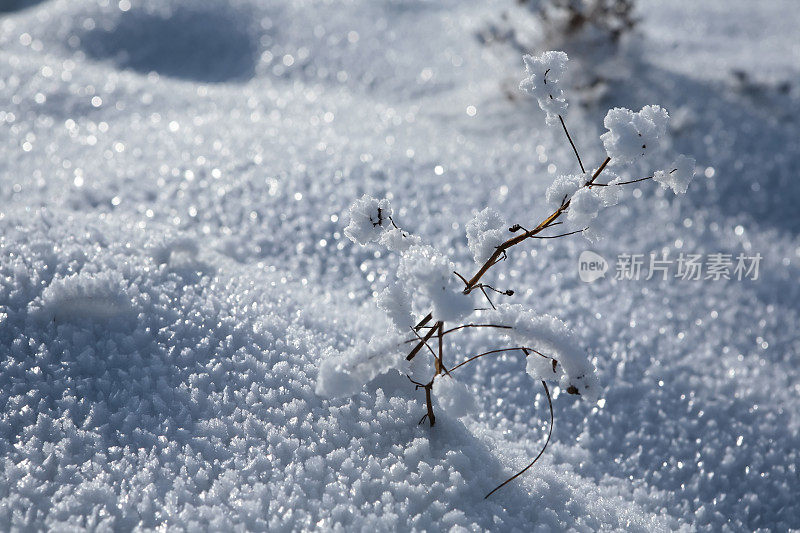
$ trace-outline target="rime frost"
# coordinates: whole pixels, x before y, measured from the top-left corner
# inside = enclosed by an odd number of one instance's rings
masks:
[[[455,267],[450,261],[430,245],[413,245],[402,254],[398,270],[398,277],[407,287],[418,292],[429,301],[433,308],[433,314],[436,319],[448,321],[459,320],[473,311],[473,306],[471,298],[461,292],[463,288],[454,273]]]
[[[620,163],[631,162],[656,148],[660,140],[665,136],[669,118],[667,111],[656,105],[649,105],[643,107],[638,113],[625,108],[614,108],[608,111],[604,120],[604,125],[608,131],[600,136],[609,157]]]
[[[110,319],[122,316],[128,316],[132,313],[130,298],[126,293],[122,276],[116,271],[109,272],[89,273],[84,271],[54,281],[43,291],[42,296],[29,307],[32,314],[44,313],[47,317],[51,316],[57,321],[83,322],[96,319]]]
[[[382,233],[379,239],[379,243],[391,251],[398,252],[402,252],[406,250],[411,246],[417,244],[421,244],[422,240],[417,236],[409,234],[398,228],[392,228]]]
[[[400,283],[394,282],[385,288],[377,297],[377,304],[379,308],[386,312],[398,332],[408,332],[414,326],[411,303],[408,293]]]
[[[547,51],[535,57],[526,54],[523,58],[528,76],[520,82],[520,89],[536,97],[541,108],[546,114],[546,121],[548,125],[557,124],[558,114],[565,115],[568,104],[565,99],[563,90],[559,86],[559,80],[565,71],[568,58],[567,53],[560,51]]]
[[[505,241],[507,233],[507,225],[499,213],[490,207],[488,207],[481,211],[471,220],[466,225],[466,232],[469,248],[476,263],[483,263],[491,257],[497,247]]]
[[[685,194],[695,174],[696,160],[681,153],[674,163],[672,171],[659,170],[654,173],[653,179],[660,184],[663,189],[671,188],[675,194]]]
[[[590,179],[590,174],[578,174],[576,175],[559,175],[548,188],[546,192],[546,202],[556,210]]]
[[[622,178],[615,175],[607,169],[604,173],[607,179],[608,186],[597,186],[592,188],[601,199],[604,207],[611,207],[618,204],[622,196],[622,189],[619,185],[623,180]]]
[[[379,240],[390,224],[389,217],[393,214],[388,199],[378,200],[365,194],[352,204],[349,211],[350,219],[348,226],[344,229],[344,233],[351,241],[363,245]]]
[[[573,333],[562,321],[550,315],[540,315],[517,304],[501,304],[493,314],[497,323],[511,327],[507,334],[512,340],[520,345],[541,352],[544,356],[533,353],[528,356],[527,371],[536,379],[557,379],[566,390],[574,391],[591,399],[598,397],[599,392],[594,368],[583,351],[579,349]],[[553,360],[557,362],[553,371]]]
[[[570,201],[570,205],[567,211],[567,219],[575,226],[587,227],[597,216],[599,211],[603,206],[603,201],[594,188],[583,187],[574,193]]]

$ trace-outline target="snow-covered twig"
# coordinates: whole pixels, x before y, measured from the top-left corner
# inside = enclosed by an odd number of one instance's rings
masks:
[[[378,295],[378,306],[390,317],[393,327],[386,339],[373,339],[365,349],[357,347],[323,362],[317,388],[321,394],[336,395],[352,393],[359,380],[365,381],[393,368],[407,375],[416,388],[425,390],[426,413],[420,421],[435,425],[434,400],[451,417],[465,416],[474,402],[466,386],[453,379],[452,372],[487,355],[516,351],[525,354],[527,373],[544,384],[552,421],[546,443],[533,461],[488,494],[486,498],[528,470],[540,458],[552,435],[553,407],[547,381],[556,381],[566,392],[590,398],[599,397],[599,387],[593,364],[581,349],[568,326],[555,317],[518,306],[492,302],[486,289],[504,296],[513,296],[514,290],[501,291],[481,281],[490,270],[508,257],[510,250],[530,239],[554,239],[587,232],[601,210],[619,203],[619,187],[651,179],[679,194],[685,193],[694,172],[694,159],[680,155],[670,171],[658,170],[648,177],[624,181],[613,175],[605,184],[596,181],[602,173],[612,174],[608,166],[630,163],[650,154],[660,143],[665,135],[669,115],[661,106],[649,105],[636,112],[621,107],[610,110],[603,121],[608,131],[600,137],[608,156],[591,172],[587,172],[563,116],[568,106],[559,82],[569,60],[564,52],[546,52],[538,57],[524,56],[528,76],[519,87],[537,98],[549,124],[560,124],[578,161],[581,174],[559,176],[547,190],[547,200],[555,210],[529,230],[516,223],[510,227],[500,214],[487,206],[466,225],[467,242],[478,270],[469,278],[461,275],[446,256],[396,224],[388,199],[378,200],[365,195],[353,203],[345,234],[360,246],[378,243],[399,256],[396,278]],[[489,328],[513,342],[511,347],[492,349],[468,358],[449,369],[444,364],[445,338],[464,329]],[[478,289],[492,306],[486,310],[488,323],[474,323],[467,320],[476,310],[471,294]],[[555,235],[541,235],[545,230],[561,224],[571,229]],[[432,358],[417,356],[424,348],[431,354]],[[424,317],[414,323],[413,314]],[[506,239],[507,231],[516,234]],[[414,338],[406,338],[410,329]],[[445,329],[444,323],[455,324]]]

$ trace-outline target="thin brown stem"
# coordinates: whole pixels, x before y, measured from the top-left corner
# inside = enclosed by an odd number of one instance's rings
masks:
[[[523,347],[513,347],[511,348],[497,349],[478,354],[469,358],[450,369],[451,372],[475,360],[484,356],[493,354],[513,351],[517,350],[521,350],[525,351]]]
[[[452,328],[443,332],[443,336],[444,335],[463,329],[470,328],[489,328],[508,329],[512,329],[512,327],[503,325],[489,324],[468,324]]]
[[[427,346],[427,341],[434,335],[438,328],[434,327],[427,332],[425,336],[420,339],[418,343],[406,357],[407,360],[412,360],[423,346]]]
[[[554,425],[554,418],[552,400],[549,389],[545,381],[542,380],[541,382],[545,390],[549,408],[550,418],[550,426],[547,438],[544,445],[536,457],[525,467],[514,475],[509,478],[495,488],[484,497],[487,499],[494,493],[524,473],[534,465],[544,453],[551,439]]]
[[[443,323],[444,322],[440,321],[437,323],[438,327],[438,358],[436,359],[435,366],[436,375],[440,374],[444,368],[443,359]]]
[[[463,292],[467,294],[473,290],[483,276],[497,261],[502,254],[508,249],[536,235],[549,226],[570,206],[570,200],[566,200],[558,209],[533,229],[525,232],[509,239],[496,248],[494,253],[490,257],[480,268],[478,272],[469,280],[467,288]],[[590,178],[583,186],[591,186],[596,179],[612,159],[608,156],[599,167],[595,170]]]
[[[462,329],[471,328],[488,328],[509,329],[513,329],[509,326],[493,324],[466,324],[468,325],[463,325],[446,330],[442,332],[443,336]],[[438,330],[437,326],[432,326],[429,331],[423,339],[428,339]],[[414,342],[420,342],[419,338],[405,340],[404,344],[408,344]],[[422,345],[418,347],[421,349]]]
[[[530,238],[541,239],[553,239],[567,236],[583,232],[586,228],[578,230],[576,230],[558,235],[548,236],[533,236]]]
[[[559,113],[558,117],[562,126],[563,130],[565,133],[574,152],[577,159],[582,172],[584,173],[586,172],[582,162],[575,144],[567,128],[563,118]]]
[[[435,423],[435,417],[432,404],[431,391],[433,382],[432,380],[429,384],[424,387],[426,399],[427,417],[429,421],[430,427],[433,427]]]
[[[641,182],[647,180],[655,178],[653,175],[641,178],[623,182],[602,184],[600,183],[593,183],[592,186],[619,186],[624,185]],[[674,169],[669,172],[671,174],[677,171],[677,169]]]
[[[427,342],[412,328],[412,331],[419,340],[424,343],[425,347],[427,347],[431,354],[434,358],[435,361],[437,357],[436,354]],[[437,329],[438,327],[438,321],[434,327],[434,332],[436,327]]]

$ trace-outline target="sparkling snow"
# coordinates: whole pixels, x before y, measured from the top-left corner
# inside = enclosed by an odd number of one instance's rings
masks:
[[[568,124],[587,169],[605,159],[603,118],[610,108],[659,104],[673,117],[659,150],[620,174],[625,181],[671,168],[678,153],[696,158],[697,175],[685,195],[676,196],[650,180],[625,187],[624,199],[601,213],[606,239],[590,248],[613,265],[605,277],[586,284],[578,277],[578,258],[588,245],[580,236],[528,242],[512,252],[483,280],[515,296],[491,295],[496,304],[521,304],[564,321],[584,362],[596,368],[599,402],[553,387],[554,437],[539,464],[485,501],[486,493],[538,454],[549,427],[547,400],[519,353],[489,355],[452,373],[478,405],[463,419],[438,409],[436,426],[416,425],[425,410],[422,394],[390,365],[407,372],[400,347],[377,346],[382,363],[360,369],[358,379],[338,371],[392,325],[374,298],[395,280],[399,257],[374,241],[363,247],[345,237],[350,205],[365,194],[390,200],[397,225],[437,249],[465,276],[475,272],[464,226],[489,204],[510,224],[531,228],[551,212],[544,195],[556,176],[581,172],[560,128],[547,127],[535,99],[519,91],[523,54],[547,50],[532,12],[513,0],[428,2],[399,0],[308,1],[16,0],[0,9],[0,530],[453,530],[548,531],[787,530],[800,528],[800,340],[800,247],[797,31],[800,13],[793,1],[636,2],[642,30],[617,62],[632,76],[611,79],[600,101],[583,105],[565,75],[558,85],[570,102]],[[616,255],[662,253],[760,253],[764,258],[757,281],[614,280]],[[445,365],[499,346],[504,336],[478,329],[447,337]],[[499,29],[491,43],[475,37],[491,26]],[[475,290],[470,304],[489,307]],[[331,378],[319,395],[319,376]]]

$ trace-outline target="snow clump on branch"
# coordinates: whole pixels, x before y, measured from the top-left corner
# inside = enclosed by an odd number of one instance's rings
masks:
[[[385,288],[378,296],[376,302],[378,307],[387,314],[398,332],[409,332],[414,324],[412,316],[412,308],[409,295],[404,286],[398,282],[394,282]]]
[[[536,97],[540,107],[546,114],[546,121],[548,125],[558,124],[558,116],[565,114],[568,106],[564,94],[558,83],[566,68],[568,57],[564,51],[547,51],[536,57],[524,54],[523,58],[528,76],[520,82],[520,89]]]
[[[350,206],[350,220],[348,226],[344,229],[344,233],[350,240],[363,246],[369,243],[378,241],[391,224],[390,220],[392,209],[387,199],[378,200],[365,194]]]
[[[372,381],[375,377],[392,369],[396,369],[406,363],[403,357],[405,346],[405,337],[397,335],[374,337],[367,343],[360,343],[343,352],[337,353],[332,349],[322,356],[315,390],[318,395],[330,398],[344,397],[351,396],[359,391],[365,383]]]
[[[565,323],[549,314],[540,315],[518,304],[501,304],[489,316],[498,323],[512,328],[506,332],[510,338],[521,346],[535,350],[543,354],[531,353],[527,358],[527,372],[535,379],[557,381],[568,392],[581,395],[594,400],[600,395],[595,369],[584,352],[577,348],[578,344],[573,333]]]
[[[664,138],[669,119],[668,111],[657,105],[646,105],[638,113],[625,108],[614,108],[608,111],[604,120],[604,125],[608,131],[600,136],[609,157],[619,163],[629,163],[644,155],[658,146],[660,140]]]
[[[589,225],[597,216],[604,203],[602,199],[593,188],[583,187],[574,193],[570,201],[570,205],[567,211],[567,218],[574,226],[585,227]]]
[[[468,242],[468,246],[476,263],[480,264],[488,260],[499,246],[506,240],[507,229],[507,225],[499,213],[489,206],[481,211],[471,220],[466,225],[466,234]]]
[[[549,205],[555,209],[558,209],[564,203],[592,177],[588,174],[559,175],[548,188],[546,192],[546,200]]]
[[[408,287],[413,287],[433,308],[433,316],[436,320],[451,321],[459,320],[473,312],[474,308],[471,297],[465,294],[459,285],[454,273],[455,267],[445,256],[429,245],[413,245],[401,255],[398,271],[398,279]]]
[[[660,170],[655,172],[653,176],[653,180],[659,183],[664,189],[671,188],[675,194],[685,194],[695,174],[696,160],[681,153],[676,160],[671,171]]]

